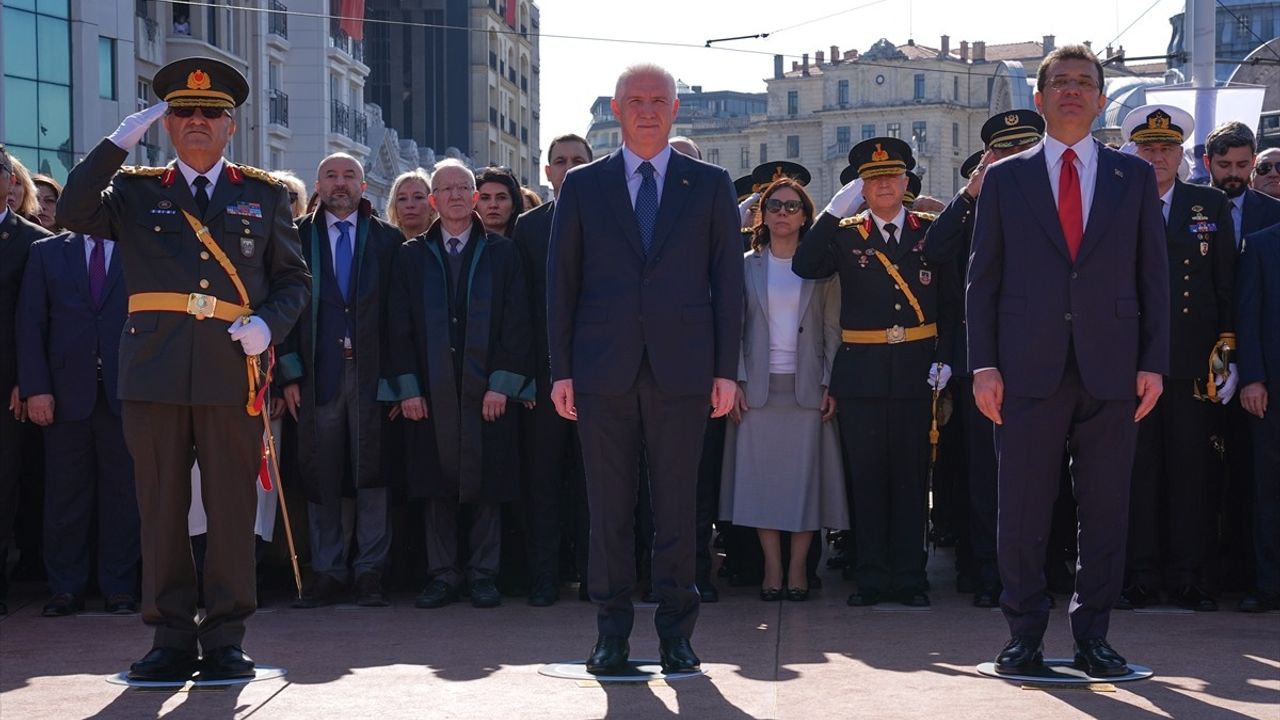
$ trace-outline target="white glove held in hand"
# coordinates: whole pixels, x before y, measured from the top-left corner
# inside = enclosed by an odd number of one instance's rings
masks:
[[[761,195],[757,192],[749,196],[740,203],[738,207],[740,215],[740,226],[745,228],[751,226],[751,222],[753,218],[752,210],[752,206],[761,199]]]
[[[863,201],[863,182],[861,178],[856,178],[848,184],[842,187],[833,197],[824,211],[837,218],[851,217]]]
[[[928,381],[929,386],[939,391],[944,389],[952,375],[952,370],[949,365],[935,363],[930,366]]]
[[[130,151],[136,147],[150,126],[166,112],[168,106],[166,102],[160,102],[145,109],[125,117],[120,126],[107,138],[121,150]]]
[[[1215,375],[1214,379],[1220,404],[1224,405],[1228,404],[1233,397],[1237,389],[1239,376],[1237,363],[1229,363],[1228,368],[1228,374],[1225,379],[1220,375]]]
[[[241,342],[244,353],[248,356],[254,356],[262,353],[270,346],[271,336],[271,331],[264,321],[256,315],[252,315],[243,320],[232,322],[228,332],[232,340]]]

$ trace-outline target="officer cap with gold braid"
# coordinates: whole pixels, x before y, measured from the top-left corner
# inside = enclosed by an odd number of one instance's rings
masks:
[[[848,157],[850,165],[856,168],[857,176],[865,180],[881,176],[902,175],[914,167],[915,163],[910,145],[899,138],[887,137],[877,137],[860,142],[851,149]]]
[[[980,150],[973,153],[964,160],[960,167],[960,173],[963,178],[968,179],[977,167],[986,151]]]
[[[980,136],[986,148],[1004,149],[1031,145],[1039,142],[1045,131],[1044,119],[1033,110],[1019,109],[1004,112],[992,116],[982,126]]]
[[[917,198],[922,188],[922,182],[920,177],[912,172],[907,172],[908,181],[908,185],[903,197],[903,205],[909,207]]]
[[[775,161],[761,164],[755,167],[751,174],[735,180],[735,191],[740,199],[757,192],[762,192],[775,181],[784,177],[791,178],[803,186],[807,186],[811,180],[811,174],[809,170],[798,163],[786,161]]]
[[[1159,142],[1167,142],[1181,145],[1194,130],[1194,120],[1190,114],[1180,108],[1169,105],[1149,104],[1130,110],[1121,125],[1122,137],[1139,144]]]
[[[249,85],[242,73],[226,63],[208,57],[189,57],[172,62],[158,70],[152,81],[153,91],[171,107],[209,107],[229,110],[240,106],[249,95]]]

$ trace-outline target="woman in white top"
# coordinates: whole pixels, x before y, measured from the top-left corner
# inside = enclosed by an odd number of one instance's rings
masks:
[[[739,369],[739,391],[726,441],[721,493],[721,518],[757,529],[766,563],[760,598],[767,601],[808,599],[808,580],[805,560],[815,532],[824,527],[848,528],[848,515],[834,400],[826,392],[832,361],[840,345],[838,279],[802,280],[791,271],[791,259],[803,233],[813,224],[814,205],[800,184],[786,176],[771,183],[761,196],[761,222],[754,228],[753,249],[745,256],[745,322]],[[785,583],[781,547],[781,532],[791,532]]]

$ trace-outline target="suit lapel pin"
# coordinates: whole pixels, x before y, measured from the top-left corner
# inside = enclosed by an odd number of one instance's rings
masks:
[[[1115,175],[1120,178],[1124,178],[1124,173],[1120,168],[1119,170],[1118,168],[1114,170]]]
[[[688,187],[689,183],[688,179],[682,177],[681,182],[682,185]]]
[[[0,240],[7,240],[10,234],[6,231],[3,232],[0,232]]]

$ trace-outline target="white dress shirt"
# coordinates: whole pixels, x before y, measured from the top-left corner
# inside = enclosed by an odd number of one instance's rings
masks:
[[[1087,135],[1071,147],[1076,153],[1075,165],[1079,179],[1082,205],[1082,227],[1087,228],[1097,175],[1097,147],[1091,135]],[[1059,184],[1061,169],[1061,159],[1068,146],[1046,134],[1043,141],[1044,149],[1044,156],[1046,160],[1051,191],[1056,207],[1059,200]]]
[[[1176,183],[1170,185],[1170,189],[1162,195],[1160,199],[1162,204],[1162,211],[1166,226],[1168,225],[1170,213],[1172,197]]]
[[[906,214],[905,207],[900,205],[900,209],[897,215],[890,221],[883,220],[878,216],[874,212],[870,213],[872,218],[886,243],[888,243],[889,234],[885,229],[885,225],[891,222],[897,227],[893,235],[897,241],[901,243]]]
[[[446,253],[450,252],[449,240],[458,239],[458,247],[457,251],[459,255],[464,252],[467,245],[472,227],[469,222],[466,228],[460,235],[452,235],[441,225],[443,246]]]
[[[188,186],[188,190],[194,196],[195,188],[194,181],[196,177],[203,175],[210,181],[206,187],[206,192],[211,200],[215,187],[221,175],[225,162],[225,158],[220,158],[210,170],[204,173],[200,173],[179,159],[176,164]]]
[[[112,257],[115,241],[110,239],[103,238],[104,261],[104,267],[109,269]],[[94,246],[93,237],[85,234],[84,239],[84,247],[86,262],[86,267],[89,267]]]
[[[646,159],[639,156],[623,145],[622,151],[624,163],[624,170],[633,210],[644,176],[638,172],[638,168]],[[658,198],[661,199],[669,160],[673,151],[669,143],[655,156],[647,159],[655,169],[654,177]]]
[[[354,264],[357,220],[357,213],[354,211],[345,217],[339,218],[326,210],[324,214],[326,224],[331,255],[335,266],[335,275],[337,258],[336,248],[340,233],[337,223],[343,221],[350,223],[348,234],[351,244],[352,260]]]

